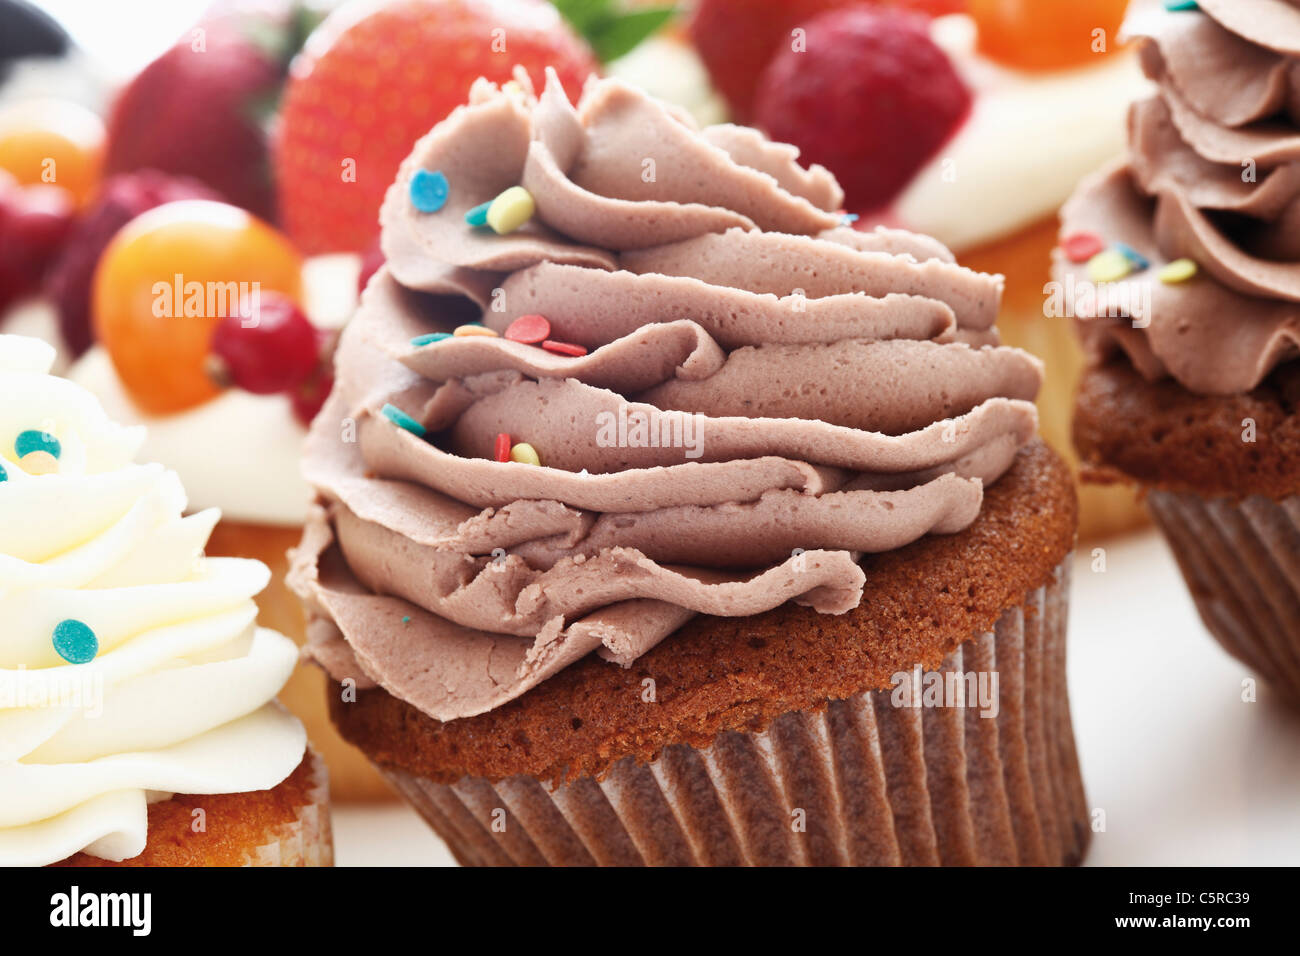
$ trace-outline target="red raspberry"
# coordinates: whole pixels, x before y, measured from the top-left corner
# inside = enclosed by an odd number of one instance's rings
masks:
[[[783,48],[765,69],[755,97],[757,121],[775,139],[799,146],[803,162],[823,164],[837,176],[846,192],[846,208],[855,212],[872,212],[888,204],[949,139],[971,111],[972,96],[944,52],[930,39],[927,20],[915,14],[857,6],[822,13],[807,24],[806,52]]]
[[[318,365],[321,345],[316,329],[291,300],[274,292],[263,292],[256,316],[250,317],[238,314],[226,316],[215,329],[212,340],[212,354],[219,361],[216,366],[217,377],[249,392],[262,395],[288,391],[306,382]]]

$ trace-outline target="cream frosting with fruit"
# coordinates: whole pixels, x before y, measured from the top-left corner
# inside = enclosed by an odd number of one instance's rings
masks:
[[[268,583],[269,571],[257,561],[204,558],[203,548],[220,515],[213,509],[186,516],[186,494],[176,474],[156,464],[134,464],[144,430],[112,423],[94,397],[72,382],[49,375],[55,349],[36,339],[0,335],[0,615],[5,639],[0,644],[0,865],[47,865],[82,851],[115,862],[140,854],[148,840],[147,805],[175,793],[232,793],[270,789],[288,777],[301,761],[307,744],[302,726],[273,700],[295,666],[298,651],[288,638],[256,626],[254,596]]]
[[[141,455],[177,471],[196,507],[218,507],[227,520],[288,527],[304,523],[313,493],[301,475],[300,458],[305,429],[294,414],[289,398],[279,395],[258,395],[232,388],[210,402],[184,412],[165,416],[146,415],[132,400],[105,349],[96,345],[72,367],[69,376],[96,396],[115,421],[149,426]],[[347,321],[355,305],[359,258],[350,254],[310,258],[303,267],[304,311],[319,328],[338,329]]]
[[[1004,68],[977,53],[975,21],[961,14],[936,19],[931,36],[947,53],[976,96],[971,116],[893,203],[888,217],[906,228],[931,235],[958,251],[1000,238],[1054,214],[1084,176],[1124,151],[1124,119],[1130,102],[1149,88],[1132,50],[1112,52],[1090,66],[1039,73]]]

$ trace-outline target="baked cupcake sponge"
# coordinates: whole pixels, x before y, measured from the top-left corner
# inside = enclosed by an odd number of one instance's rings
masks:
[[[415,805],[465,864],[1062,864],[1080,861],[1090,834],[1064,684],[1067,561],[1075,536],[1077,506],[1069,469],[1039,440],[1022,449],[1012,469],[989,489],[978,520],[958,535],[928,537],[903,548],[863,558],[868,584],[859,608],[836,617],[791,604],[744,619],[700,616],[626,669],[589,655],[516,700],[480,716],[437,722],[381,689],[363,691],[349,704],[337,684],[331,691],[332,716],[344,737],[360,747]],[[981,717],[979,707],[898,707],[897,687],[924,679],[917,668],[942,675],[997,674],[997,716]]]

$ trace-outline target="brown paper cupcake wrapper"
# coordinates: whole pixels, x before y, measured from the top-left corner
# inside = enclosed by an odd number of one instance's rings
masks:
[[[244,865],[276,867],[333,867],[333,844],[330,806],[328,769],[320,755],[312,751],[313,780],[309,794],[310,802],[298,808],[295,821],[280,826],[271,834],[274,838],[259,846],[249,850]]]
[[[448,786],[390,767],[381,769],[441,836],[463,865],[720,865],[1073,864],[1082,860],[1090,830],[1068,707],[1065,671],[1068,559],[1045,587],[1028,594],[1024,605],[1006,610],[991,633],[977,634],[950,654],[936,671],[914,671],[904,678],[916,692],[944,675],[997,674],[996,716],[982,716],[978,701],[949,706],[895,706],[896,690],[887,689],[829,702],[824,710],[787,712],[760,733],[724,732],[705,748],[674,744],[646,766],[624,758],[601,780],[586,776],[552,789],[525,775],[496,782],[470,776]]]
[[[1252,668],[1294,702],[1300,702],[1300,495],[1276,501],[1258,495],[1236,500],[1154,490],[1147,497],[1148,507],[1169,543],[1206,627],[1229,653]]]

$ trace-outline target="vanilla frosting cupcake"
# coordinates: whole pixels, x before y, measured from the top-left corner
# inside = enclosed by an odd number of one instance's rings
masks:
[[[268,584],[269,571],[256,561],[204,557],[204,547],[220,515],[215,509],[185,516],[187,498],[178,476],[160,465],[133,463],[145,430],[115,425],[86,390],[49,374],[55,349],[38,340],[0,335],[0,615],[7,636],[0,648],[0,865],[45,865],[82,853],[104,861],[126,861],[144,854],[151,840],[150,807],[178,794],[235,794],[277,788],[304,762],[306,739],[302,725],[274,702],[295,665],[296,649],[288,638],[257,626],[254,596]],[[319,824],[324,797],[320,792],[301,810]],[[246,847],[251,859],[286,835],[266,833],[266,841]],[[216,833],[229,821],[209,817],[205,832]]]

